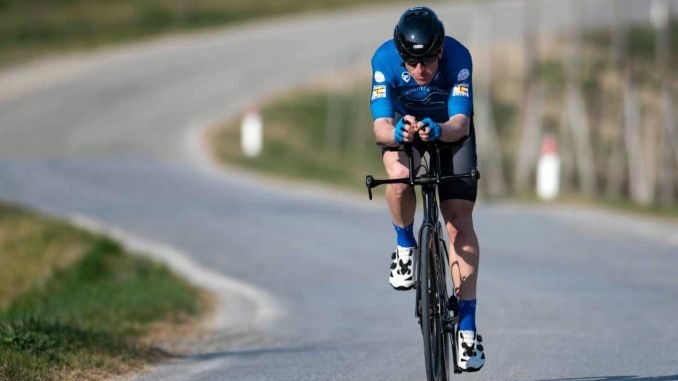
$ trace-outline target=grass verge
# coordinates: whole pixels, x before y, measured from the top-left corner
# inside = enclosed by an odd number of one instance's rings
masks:
[[[209,148],[219,161],[233,164],[281,178],[308,180],[323,182],[349,189],[364,189],[365,175],[385,176],[379,151],[374,142],[369,110],[361,106],[371,88],[357,85],[327,91],[323,86],[313,85],[273,99],[263,105],[261,111],[264,122],[264,148],[260,156],[252,158],[244,156],[240,148],[240,128],[239,119],[230,120],[212,129],[209,136]],[[363,112],[352,112],[357,109]]]
[[[283,179],[297,179],[331,184],[350,190],[365,192],[364,180],[367,173],[379,177],[385,177],[379,151],[375,146],[368,101],[369,93],[369,79],[365,78],[360,84],[314,84],[271,99],[261,105],[261,113],[264,123],[264,149],[258,157],[250,158],[245,156],[240,149],[240,120],[242,115],[211,128],[208,134],[208,149],[219,162],[240,167]],[[602,198],[592,199],[573,193],[567,193],[557,201],[567,205],[604,208],[644,216],[661,217],[674,221],[678,220],[678,207],[668,207],[664,205],[636,205],[627,200],[615,200]],[[539,202],[534,194],[509,196],[521,201]]]
[[[52,219],[37,216],[20,209],[0,205],[0,308],[0,380],[47,380],[100,379],[133,371],[169,355],[143,342],[145,336],[151,334],[156,323],[170,324],[177,327],[192,323],[208,308],[204,294],[173,274],[166,266],[125,252],[118,244],[104,237],[84,232]]]
[[[393,0],[323,0],[317,1],[291,0],[281,1],[259,0],[191,0],[118,0],[114,1],[96,0],[0,0],[0,65],[7,65],[51,52],[59,52],[131,40],[137,38],[165,33],[191,30],[234,23],[285,14],[319,10],[328,10],[370,3],[375,4],[393,2]]]

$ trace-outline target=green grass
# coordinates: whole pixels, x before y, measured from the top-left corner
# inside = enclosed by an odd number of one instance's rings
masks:
[[[624,29],[623,33],[625,44],[626,53],[623,59],[623,63],[637,83],[648,88],[658,88],[665,80],[657,66],[657,40],[658,32],[652,25],[635,25]],[[598,63],[589,57],[589,61],[596,64],[585,76],[592,77],[592,81],[596,81],[597,77],[606,71],[615,70],[615,63],[611,56],[610,49],[614,46],[613,34],[608,30],[594,30],[584,34],[584,43],[588,45],[592,56],[598,56]],[[675,72],[678,68],[676,64],[678,57],[678,19],[671,18],[668,25],[671,43],[670,47],[672,58],[667,69]]]
[[[87,247],[94,242],[95,237],[86,232],[74,229],[66,224],[51,219],[39,218],[24,210],[0,204],[0,309],[16,296],[28,290],[36,279],[43,279],[55,270],[66,267],[82,256]]]
[[[362,86],[370,80],[365,78],[360,85],[342,85],[341,89],[327,90],[316,87],[299,89],[261,105],[264,124],[264,148],[262,154],[255,158],[247,158],[240,151],[239,119],[225,122],[211,131],[211,150],[220,161],[284,179],[299,179],[326,183],[361,192],[365,192],[364,181],[365,175],[385,176],[379,152],[375,145],[369,109],[369,89]],[[614,210],[651,216],[659,216],[674,219],[678,216],[678,207],[668,207],[660,205],[635,205],[627,200],[588,199],[576,194],[565,194],[559,201],[567,204],[603,207]],[[497,120],[516,120],[517,104],[494,102]],[[339,130],[335,144],[328,144],[326,138],[331,103],[333,105]],[[556,79],[561,78],[560,65],[553,62],[544,62],[540,67],[541,72]],[[509,195],[520,200],[538,201],[535,196]],[[516,157],[508,155],[505,162],[513,162]],[[515,128],[502,123],[501,128]],[[506,168],[509,175],[512,168]],[[510,134],[503,132],[509,139]]]
[[[368,108],[369,87],[355,86],[340,92],[328,92],[318,89],[303,89],[282,97],[263,106],[262,113],[264,124],[264,149],[261,155],[255,158],[248,158],[242,155],[239,144],[240,140],[239,121],[231,121],[219,127],[211,141],[213,150],[219,159],[271,175],[291,179],[315,180],[353,189],[364,189],[365,175],[369,173],[379,177],[384,175],[380,152],[374,142],[371,117]],[[333,128],[328,123],[327,115],[331,106],[338,115],[337,125],[338,131],[334,138],[328,137],[328,129]]]
[[[638,63],[644,62],[653,62],[656,56],[657,31],[652,25],[634,25],[623,30],[626,47],[630,59],[634,60]],[[613,37],[610,30],[592,30],[583,34],[584,41],[599,48],[609,48],[613,43]],[[672,17],[669,21],[669,26],[671,38],[671,49],[674,55],[678,49],[678,19]]]
[[[0,250],[1,263],[12,265],[21,275],[20,265],[30,268],[52,268],[52,271],[29,271],[20,283],[30,283],[30,287],[19,293],[4,291],[4,307],[0,312],[0,380],[38,380],[91,379],[125,373],[162,357],[157,349],[141,344],[143,336],[149,333],[154,323],[163,322],[178,325],[198,316],[206,307],[200,292],[173,274],[166,266],[127,253],[116,243],[106,238],[86,233],[54,220],[35,216],[22,210],[0,206],[0,227],[16,226],[16,220],[21,219],[22,229],[29,230],[29,220],[33,221],[35,242],[31,242],[31,233],[24,234],[23,240],[33,255],[15,255],[22,252],[20,241],[11,238],[13,251]],[[70,249],[72,259],[54,262],[47,254],[39,255],[41,247],[52,247],[51,252]],[[16,287],[6,282],[1,286],[6,289]],[[0,245],[9,239],[0,237]],[[7,267],[3,266],[0,272],[6,271]]]
[[[263,0],[120,0],[112,1],[96,0],[0,0],[0,64],[6,65],[48,53],[101,45],[169,32],[183,31],[230,24],[250,20],[285,14],[338,8],[369,3],[386,3],[394,0],[322,0],[318,1],[288,0],[283,1]]]

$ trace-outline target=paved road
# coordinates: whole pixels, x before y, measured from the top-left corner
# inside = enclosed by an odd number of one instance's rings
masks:
[[[388,254],[393,239],[385,206],[349,196],[326,195],[234,177],[215,175],[196,162],[195,147],[186,143],[189,129],[228,114],[256,97],[284,88],[348,62],[346,56],[363,57],[387,35],[401,9],[397,8],[285,19],[191,37],[179,37],[54,64],[54,75],[42,73],[42,84],[34,85],[21,76],[7,75],[13,85],[0,90],[0,199],[19,202],[59,215],[84,215],[183,251],[207,269],[245,281],[266,292],[280,305],[280,318],[265,325],[226,327],[185,360],[162,366],[137,380],[416,380],[425,379],[420,339],[413,315],[413,294],[392,292],[387,283]],[[462,377],[477,380],[550,380],[603,378],[607,380],[678,380],[678,226],[589,211],[481,203],[475,216],[483,253],[479,299],[479,325],[487,341],[488,364],[482,372]],[[519,32],[508,19],[522,13],[513,1],[494,5],[447,5],[439,10],[451,33],[466,41],[471,31],[469,13],[493,14],[496,38],[513,39]],[[544,7],[539,30],[554,30],[568,26],[561,1],[551,1]],[[605,24],[604,1],[587,4],[585,24]],[[647,17],[647,2],[624,2],[627,19]]]

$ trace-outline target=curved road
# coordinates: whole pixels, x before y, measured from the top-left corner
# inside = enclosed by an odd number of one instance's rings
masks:
[[[402,6],[282,19],[185,37],[172,37],[125,48],[32,65],[0,76],[0,170],[0,198],[63,216],[85,216],[183,252],[205,269],[246,282],[270,300],[277,319],[254,319],[256,309],[236,293],[222,295],[241,309],[239,316],[182,360],[159,366],[138,380],[424,380],[421,340],[413,315],[413,294],[392,292],[386,278],[393,235],[385,205],[351,196],[262,182],[231,173],[215,173],[195,146],[200,126],[230,114],[255,98],[328,72],[353,60],[365,60],[379,42],[388,36]],[[486,339],[488,362],[483,372],[461,376],[472,380],[678,380],[678,225],[597,212],[550,207],[481,204],[475,216],[482,249],[478,324]],[[470,37],[472,13],[492,17],[495,39],[514,39],[520,32],[513,20],[521,15],[520,2],[445,5],[437,7],[451,34],[466,42]],[[541,8],[540,32],[567,28],[570,22],[562,1],[546,1]],[[604,25],[611,20],[604,12],[610,1],[585,1],[584,25]],[[627,21],[647,19],[647,2],[621,1]]]

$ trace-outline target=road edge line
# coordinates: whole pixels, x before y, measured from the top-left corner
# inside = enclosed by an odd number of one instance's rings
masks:
[[[71,214],[66,217],[71,224],[94,233],[106,235],[122,243],[124,247],[134,252],[162,262],[168,265],[173,271],[187,279],[190,283],[216,293],[219,301],[217,307],[209,325],[210,330],[239,329],[249,330],[260,329],[282,318],[285,314],[281,305],[266,291],[240,280],[220,274],[203,267],[195,262],[186,254],[175,248],[129,232],[110,224],[79,214]],[[233,301],[233,295],[237,295],[249,302],[253,308],[253,316],[244,316],[242,306],[234,306],[225,301]]]

